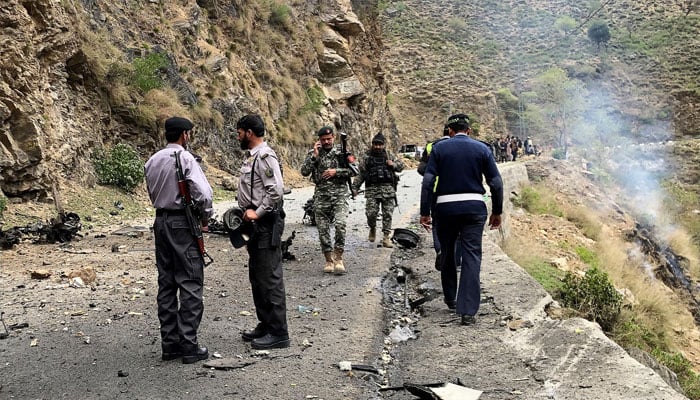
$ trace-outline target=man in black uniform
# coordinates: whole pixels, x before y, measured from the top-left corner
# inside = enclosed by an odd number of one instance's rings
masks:
[[[473,325],[476,321],[475,316],[479,310],[480,300],[480,273],[482,253],[482,237],[484,226],[487,221],[491,229],[497,229],[501,224],[501,216],[503,209],[503,186],[501,177],[490,149],[483,143],[469,137],[470,130],[469,119],[465,114],[455,114],[448,119],[447,125],[452,138],[436,144],[431,153],[422,183],[420,209],[420,222],[426,229],[430,229],[432,214],[438,221],[437,233],[444,250],[441,268],[441,279],[445,303],[451,308],[455,307],[463,325]],[[482,182],[485,180],[491,191],[492,208],[490,218],[484,199],[485,189]],[[454,250],[456,242],[461,249],[461,270],[458,280]]]
[[[204,260],[200,252],[196,238],[192,235],[179,192],[175,157],[179,157],[190,194],[201,221],[204,231],[212,212],[212,190],[199,164],[191,153],[185,149],[193,128],[192,122],[184,118],[174,117],[165,120],[165,136],[168,143],[166,147],[153,155],[145,165],[145,174],[150,198],[156,210],[156,216],[153,228],[154,232],[159,285],[157,299],[162,344],[162,360],[171,360],[182,357],[182,362],[187,364],[208,358],[208,350],[198,345],[197,331],[203,315],[203,278]]]
[[[247,249],[249,256],[249,277],[254,302],[259,323],[254,329],[243,332],[242,337],[244,341],[250,341],[253,349],[287,348],[290,344],[286,315],[286,303],[282,263],[281,239],[284,227],[283,194],[283,183],[280,165],[276,153],[263,139],[265,128],[263,120],[257,115],[246,115],[237,122],[236,128],[241,149],[246,150],[246,158],[242,166],[238,189],[238,205],[245,210],[242,220],[255,224],[254,232],[247,244]]]

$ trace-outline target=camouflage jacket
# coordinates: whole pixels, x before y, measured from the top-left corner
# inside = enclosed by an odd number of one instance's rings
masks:
[[[362,157],[359,164],[360,173],[355,179],[353,186],[354,190],[358,191],[364,182],[365,186],[365,198],[393,198],[396,193],[396,185],[399,177],[394,174],[403,170],[405,166],[401,159],[384,150],[384,157],[379,157],[373,156],[369,150]],[[388,182],[371,182],[382,178],[373,178],[378,174],[373,174],[372,169],[381,168],[386,168],[386,171],[377,175],[381,175],[390,174],[392,179]],[[384,165],[378,166],[376,160],[383,158],[382,165],[388,160],[394,161],[392,167]]]
[[[335,196],[340,195],[346,196],[349,191],[348,181],[355,175],[350,168],[346,168],[340,167],[341,163],[342,154],[339,146],[335,146],[330,151],[320,150],[318,158],[313,158],[313,150],[309,151],[301,168],[301,174],[304,176],[310,176],[315,185],[315,193],[323,195],[331,195]],[[335,177],[326,180],[321,177],[324,171],[330,169],[336,169],[337,173]]]

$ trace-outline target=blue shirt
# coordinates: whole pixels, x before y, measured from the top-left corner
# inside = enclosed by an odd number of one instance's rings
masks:
[[[431,208],[437,197],[442,195],[471,193],[484,195],[486,191],[483,185],[484,178],[491,191],[492,207],[492,213],[496,215],[502,214],[503,208],[503,183],[491,150],[483,143],[473,139],[464,133],[459,133],[452,138],[436,143],[433,147],[422,182],[420,212],[422,216],[430,215]],[[442,216],[466,214],[485,214],[487,210],[484,202],[479,200],[464,200],[436,204],[436,213]],[[437,186],[433,192],[434,183],[437,176],[439,177]]]

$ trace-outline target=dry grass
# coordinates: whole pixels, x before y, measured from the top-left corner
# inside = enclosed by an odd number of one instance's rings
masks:
[[[526,203],[534,211],[519,221],[513,221],[514,231],[503,247],[506,253],[551,292],[550,288],[556,288],[557,272],[549,267],[553,258],[565,258],[567,270],[585,269],[586,265],[575,259],[570,250],[582,244],[589,250],[615,287],[626,295],[625,302],[626,306],[614,331],[614,339],[623,346],[637,346],[649,351],[656,349],[679,351],[695,365],[700,365],[700,333],[697,328],[693,316],[687,308],[687,300],[680,297],[656,278],[654,272],[633,244],[625,240],[620,226],[609,225],[609,220],[599,217],[594,210],[562,200],[554,208],[544,187],[537,187],[530,192],[521,191],[519,201]],[[675,252],[687,258],[691,275],[698,276],[698,250],[694,248],[691,237],[678,228],[666,237]],[[563,215],[555,230],[551,230],[544,241],[537,231],[548,229],[557,218],[552,214],[560,211]],[[575,240],[575,236],[593,239],[588,243]],[[570,244],[563,249],[560,245],[562,240]],[[563,236],[551,237],[552,232],[558,232]]]
[[[601,238],[602,224],[599,219],[599,217],[591,210],[585,207],[568,204],[561,205],[562,206],[565,217],[577,226],[585,236],[593,240],[598,240]]]
[[[665,339],[665,345],[677,351],[684,352],[688,349],[678,343],[697,342],[698,334],[694,319],[686,307],[686,303],[647,270],[641,261],[631,259],[628,252],[631,246],[604,226],[600,236],[606,239],[597,242],[594,248],[601,261],[601,265],[617,288],[629,290],[633,297],[632,313],[640,325],[644,326],[659,337]],[[685,355],[697,365],[700,359],[692,356],[692,352]]]
[[[688,269],[691,277],[695,279],[700,278],[700,251],[695,244],[691,235],[684,229],[680,228],[676,228],[668,235],[668,243],[675,253],[684,257],[688,260]]]
[[[189,113],[177,100],[178,97],[176,91],[171,88],[151,89],[144,97],[145,103],[151,105],[155,110],[154,115],[157,120],[163,121],[169,117],[174,115],[188,117]]]

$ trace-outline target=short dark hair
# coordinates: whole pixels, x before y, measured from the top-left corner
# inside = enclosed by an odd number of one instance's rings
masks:
[[[470,122],[469,117],[465,114],[455,114],[449,117],[446,125],[450,128],[456,132],[466,131],[470,127]]]
[[[236,125],[236,129],[250,130],[258,137],[264,136],[265,131],[265,127],[264,123],[262,119],[259,115],[255,114],[248,114],[239,119]]]

